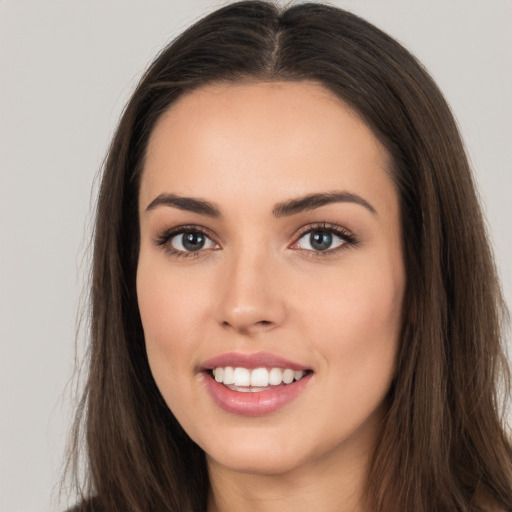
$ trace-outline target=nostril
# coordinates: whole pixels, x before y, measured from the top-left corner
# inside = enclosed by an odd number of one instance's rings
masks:
[[[272,329],[275,324],[274,322],[267,320],[261,320],[253,322],[247,322],[237,321],[231,322],[228,320],[224,320],[221,324],[224,329],[233,329],[241,333],[250,334],[254,334],[258,332],[266,331]]]

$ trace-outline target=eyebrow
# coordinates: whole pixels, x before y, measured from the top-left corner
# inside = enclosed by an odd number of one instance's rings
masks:
[[[211,217],[221,217],[221,213],[218,207],[213,203],[206,200],[181,196],[170,193],[158,195],[146,208],[146,212],[152,210],[161,205],[173,207],[183,210],[192,212]]]
[[[289,200],[275,205],[272,212],[275,218],[293,215],[302,212],[318,208],[322,206],[334,203],[354,203],[362,206],[377,216],[377,212],[371,204],[360,196],[346,191],[332,191],[334,192],[310,194],[299,198]]]
[[[377,215],[377,212],[371,204],[359,195],[345,191],[333,191],[333,192],[309,194],[305,196],[278,203],[274,207],[272,211],[272,215],[277,218],[291,216],[306,211],[312,210],[328,204],[337,203],[354,203],[364,207],[373,214]],[[156,197],[147,207],[146,211],[152,210],[159,206],[168,206],[210,217],[217,218],[222,217],[221,211],[216,204],[206,200],[197,198],[186,197],[171,193],[164,193]]]

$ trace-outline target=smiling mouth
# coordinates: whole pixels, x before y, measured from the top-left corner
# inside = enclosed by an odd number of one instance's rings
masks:
[[[267,368],[263,367],[259,368],[250,369],[242,367],[234,367],[230,366],[222,367],[219,366],[210,370],[209,374],[215,381],[225,386],[232,391],[245,392],[257,392],[268,391],[279,387],[286,386],[300,380],[310,372],[310,370],[294,370],[290,368],[281,368],[277,367]]]

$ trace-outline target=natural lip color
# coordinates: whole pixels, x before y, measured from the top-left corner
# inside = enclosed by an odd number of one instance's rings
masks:
[[[201,371],[210,370],[219,367],[241,367],[249,369],[264,368],[273,368],[275,367],[285,369],[289,368],[295,371],[306,371],[312,369],[302,365],[273,354],[261,352],[249,354],[234,352],[232,353],[227,353],[216,356],[202,363],[200,369]]]
[[[289,404],[300,395],[302,394],[308,385],[313,376],[312,372],[307,374],[299,380],[287,385],[281,385],[265,391],[255,392],[240,392],[232,390],[214,380],[208,372],[203,371],[200,376],[208,392],[213,400],[220,408],[229,413],[244,416],[263,416],[277,411]]]

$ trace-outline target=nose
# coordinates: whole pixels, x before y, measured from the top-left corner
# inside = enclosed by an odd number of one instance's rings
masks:
[[[223,328],[247,335],[253,335],[271,330],[282,325],[286,318],[286,301],[282,276],[279,272],[278,265],[274,258],[263,252],[247,254],[248,250],[245,254],[233,255],[224,267],[219,288],[217,312],[217,319]]]

